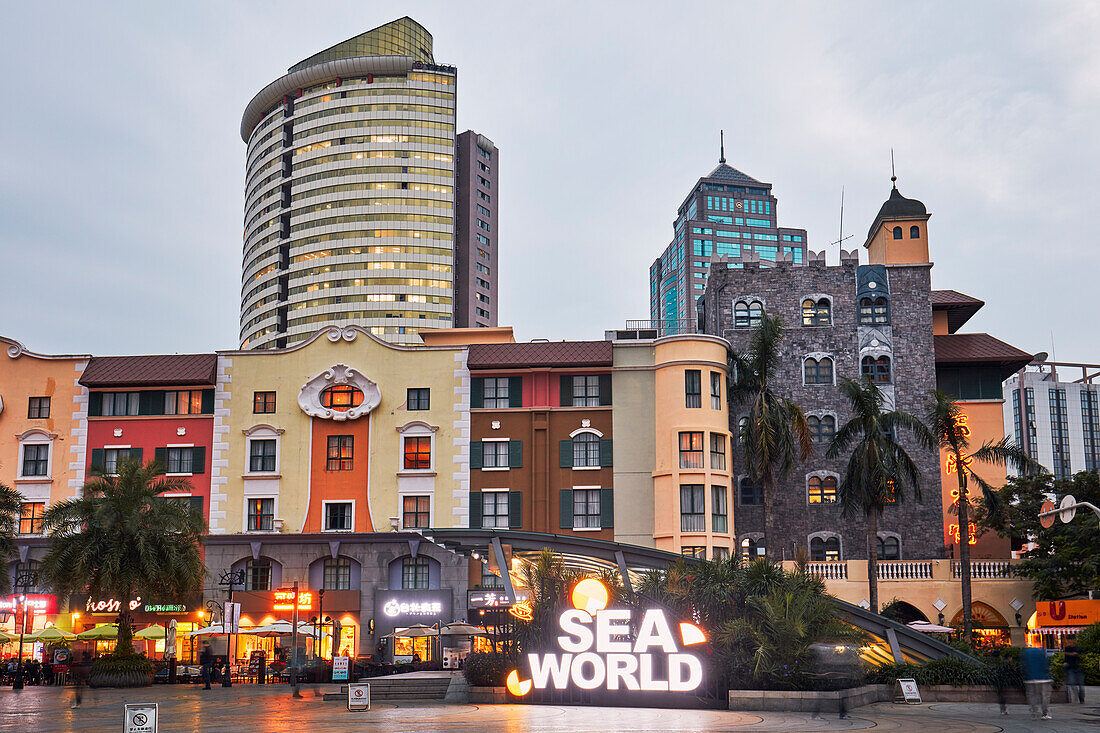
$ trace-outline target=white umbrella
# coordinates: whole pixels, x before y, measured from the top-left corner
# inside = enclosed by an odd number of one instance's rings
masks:
[[[952,628],[930,623],[930,622],[917,620],[906,625],[911,629],[925,633],[949,633],[956,630]]]
[[[290,636],[293,632],[293,624],[286,621],[278,621],[265,625],[246,630],[242,630],[241,633],[263,637]],[[308,624],[300,622],[298,625],[298,634],[316,638],[319,632],[312,626]]]
[[[206,627],[182,634],[184,636],[196,636],[200,635],[213,636],[227,635],[222,623],[217,623]]]
[[[433,636],[437,636],[440,632],[433,627],[421,624],[417,624],[403,629],[395,629],[392,635],[396,637],[411,638],[416,638]]]
[[[466,623],[456,622],[442,627],[441,634],[451,636],[490,636],[484,629]]]

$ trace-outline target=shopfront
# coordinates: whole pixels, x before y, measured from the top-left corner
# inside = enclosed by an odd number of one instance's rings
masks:
[[[305,658],[319,657],[330,660],[334,655],[355,656],[359,653],[358,644],[360,624],[360,592],[356,590],[316,590],[299,586],[297,597],[298,623],[314,626],[320,639],[300,636],[298,640],[299,652]],[[253,635],[249,630],[279,622],[292,622],[295,611],[295,595],[292,586],[266,591],[236,591],[233,600],[241,604],[240,634],[236,637],[233,656],[241,664],[250,658],[253,652],[262,650],[268,660],[286,660],[293,644],[291,635]]]
[[[1100,599],[1080,599],[1057,601],[1040,601],[1036,603],[1036,610],[1028,623],[1028,644],[1032,646],[1040,646],[1048,648],[1060,648],[1065,646],[1067,637],[1075,635],[1091,624],[1100,622]]]
[[[128,602],[135,634],[155,626],[168,628],[172,620],[176,620],[176,637],[175,658],[182,662],[197,658],[194,639],[184,634],[201,627],[203,620],[201,613],[201,597],[193,596],[181,601],[167,602],[137,596]],[[79,633],[100,626],[115,624],[122,609],[119,599],[84,597],[82,602],[77,598],[72,605],[72,631]],[[134,638],[135,648],[151,659],[163,659],[166,655],[166,639],[163,635],[159,638]],[[75,650],[81,653],[88,651],[93,657],[113,650],[117,640],[100,640],[76,643],[85,646]]]
[[[3,622],[0,629],[15,637],[20,636],[20,626],[25,635],[38,631],[50,625],[58,625],[65,629],[69,625],[59,616],[56,596],[49,594],[19,594],[0,598],[0,618]],[[41,658],[42,645],[29,642],[24,645],[23,656]],[[4,657],[15,657],[18,653],[18,642],[3,646]]]
[[[375,635],[382,640],[382,661],[405,662],[441,660],[438,636],[393,636],[393,632],[417,626],[433,627],[436,631],[454,620],[452,594],[451,590],[378,590],[375,595]]]

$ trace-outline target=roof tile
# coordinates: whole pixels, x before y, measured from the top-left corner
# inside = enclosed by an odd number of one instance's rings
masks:
[[[182,355],[126,356],[92,357],[80,380],[81,384],[88,387],[111,387],[215,385],[217,369],[217,354],[187,354]]]
[[[611,341],[564,341],[560,342],[534,342],[520,343],[474,344],[470,346],[468,364],[469,368],[519,368],[532,366],[559,367],[610,366],[613,362],[612,351]]]

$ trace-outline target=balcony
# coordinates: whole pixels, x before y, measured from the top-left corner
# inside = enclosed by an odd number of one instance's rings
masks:
[[[877,565],[877,576],[880,581],[911,581],[958,580],[961,575],[961,563],[957,561],[940,560],[884,561],[880,560]],[[826,580],[849,580],[866,582],[866,560],[808,562],[807,571]],[[994,581],[1018,581],[1022,580],[1010,574],[1009,568],[1018,561],[1012,560],[973,560],[971,564],[971,580]],[[793,569],[795,563],[785,562],[789,569]],[[950,572],[947,566],[950,561]]]

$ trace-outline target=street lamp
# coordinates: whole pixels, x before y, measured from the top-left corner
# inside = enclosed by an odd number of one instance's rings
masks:
[[[239,584],[243,585],[245,581],[245,573],[242,568],[236,571],[228,570],[223,572],[219,584],[228,588],[228,597],[227,606],[223,607],[223,625],[232,622],[224,611],[231,608],[234,587]],[[233,658],[232,654],[235,638],[235,634],[231,632],[229,628],[222,628],[228,634],[227,643],[227,671],[222,683],[223,687],[232,687],[232,666]],[[233,614],[228,614],[228,616],[239,617]]]
[[[26,594],[28,589],[37,587],[38,575],[37,571],[28,571],[19,575],[16,579],[13,590],[23,589],[23,593],[13,598],[13,609],[20,633],[18,649],[16,676],[13,682],[13,690],[20,690],[24,688],[22,655],[28,608]],[[22,617],[18,612],[22,606]]]

